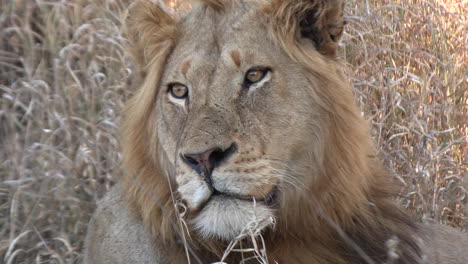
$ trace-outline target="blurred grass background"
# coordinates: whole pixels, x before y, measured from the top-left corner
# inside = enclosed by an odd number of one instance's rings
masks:
[[[132,62],[124,50],[125,40],[121,33],[121,21],[131,0],[0,0],[0,263],[75,263],[80,261],[87,224],[98,200],[121,175],[118,130],[121,108],[135,88]],[[401,203],[423,221],[432,221],[449,225],[468,233],[468,70],[467,66],[468,24],[468,0],[348,0],[346,15],[349,23],[340,50],[349,64],[353,88],[364,114],[371,122],[379,152],[388,167],[404,184]]]

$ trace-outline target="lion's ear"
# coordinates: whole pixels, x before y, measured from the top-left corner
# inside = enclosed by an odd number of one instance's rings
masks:
[[[158,50],[160,50],[162,45],[173,44],[177,35],[176,24],[172,17],[163,10],[159,5],[147,0],[138,0],[130,5],[124,24],[124,31],[130,42],[130,51],[139,65],[144,68],[150,63],[153,58],[157,56]]]
[[[345,23],[343,15],[344,0],[274,0],[270,10],[273,14],[273,18],[279,31],[285,33],[289,31],[293,36],[313,41],[318,51],[325,55],[335,57],[339,39],[342,35]]]

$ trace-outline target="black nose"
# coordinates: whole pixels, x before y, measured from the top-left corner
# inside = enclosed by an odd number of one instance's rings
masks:
[[[237,148],[234,142],[230,147],[224,150],[220,148],[212,148],[205,151],[201,153],[189,154],[183,154],[182,157],[185,163],[186,163],[200,174],[204,176],[206,181],[211,185],[211,175],[214,169],[218,166],[235,152]]]

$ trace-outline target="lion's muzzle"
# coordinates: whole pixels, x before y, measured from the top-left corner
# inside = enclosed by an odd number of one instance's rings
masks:
[[[223,162],[225,161],[237,151],[237,147],[236,143],[232,143],[228,148],[223,150],[219,147],[211,148],[207,150],[200,153],[190,154],[182,154],[182,160],[192,168],[199,174],[203,176],[208,186],[212,191],[217,191],[213,189],[212,179],[211,177],[213,170]]]

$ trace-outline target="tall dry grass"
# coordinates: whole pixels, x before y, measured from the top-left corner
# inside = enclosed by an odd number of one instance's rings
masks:
[[[0,0],[0,263],[76,263],[81,259],[86,226],[98,200],[121,175],[118,130],[121,107],[133,92],[132,63],[123,49],[124,40],[120,31],[121,19],[130,0]],[[342,53],[349,63],[354,89],[365,116],[371,120],[374,136],[386,164],[406,186],[402,191],[403,205],[413,211],[423,220],[444,223],[468,232],[468,142],[468,110],[467,27],[468,3],[463,0],[393,0],[350,0],[347,5],[347,17],[349,24],[343,40]]]

